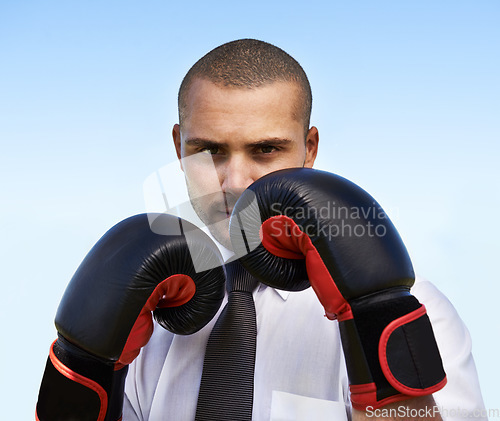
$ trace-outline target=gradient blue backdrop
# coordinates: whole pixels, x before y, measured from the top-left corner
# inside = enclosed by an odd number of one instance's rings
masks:
[[[500,1],[491,0],[415,1],[195,2],[141,1],[5,1],[0,1],[0,40],[1,242],[0,255],[2,291],[0,295],[2,419],[32,420],[38,389],[50,343],[56,335],[52,320],[65,286],[87,251],[106,229],[127,216],[144,211],[142,183],[150,173],[175,159],[170,132],[176,120],[176,92],[185,72],[200,56],[223,42],[242,37],[258,38],[280,45],[301,63],[310,77],[314,95],[313,122],[320,130],[320,153],[316,167],[341,174],[364,187],[387,208],[408,247],[418,273],[434,282],[453,302],[469,328],[486,406],[498,409],[498,307],[499,213],[500,67]]]

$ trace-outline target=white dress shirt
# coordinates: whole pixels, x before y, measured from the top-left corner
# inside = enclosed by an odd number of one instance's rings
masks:
[[[312,288],[299,292],[285,292],[261,285],[254,293],[257,317],[257,343],[253,413],[253,421],[332,420],[350,419],[351,413],[348,392],[348,382],[337,322],[328,320]],[[157,325],[150,341],[130,367],[126,383],[123,421],[190,421],[194,420],[206,344],[217,315],[205,328],[190,336],[174,335]],[[484,409],[474,362],[471,353],[471,343],[468,331],[447,298],[428,281],[417,279],[412,292],[426,307],[433,326],[449,383],[433,396],[445,420],[464,419]],[[486,419],[476,415],[475,419]]]

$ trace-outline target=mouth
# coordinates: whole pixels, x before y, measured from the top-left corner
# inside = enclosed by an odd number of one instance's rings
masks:
[[[231,215],[232,209],[222,207],[217,209],[214,214],[214,222],[219,222],[224,220],[228,220]]]
[[[233,211],[233,210],[238,198],[237,197],[229,196],[228,198],[227,194],[225,197],[223,209],[227,216],[230,217]]]
[[[224,218],[229,218],[233,212],[234,206],[237,200],[237,198],[226,194],[224,197],[223,201],[219,202],[215,208],[217,210],[217,214],[222,216],[223,214]]]
[[[225,209],[221,209],[217,210],[217,218],[218,220],[222,220],[229,219],[231,215],[232,211],[232,209],[227,209],[227,208]]]

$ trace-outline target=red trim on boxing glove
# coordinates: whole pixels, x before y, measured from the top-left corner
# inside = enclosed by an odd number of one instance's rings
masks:
[[[375,383],[368,383],[370,384],[352,385],[349,386],[351,395],[350,396],[352,407],[357,410],[366,411],[369,406],[372,409],[377,409],[394,402],[398,402],[412,398],[412,396],[401,394],[394,395],[383,399],[379,401],[377,401],[376,393],[377,391]]]
[[[303,232],[293,219],[284,215],[276,215],[263,222],[260,228],[260,236],[262,240],[262,244],[270,253],[282,258],[293,259],[305,258],[307,271],[310,283],[321,303],[325,309],[326,316],[331,320],[337,319],[340,321],[352,319],[353,315],[349,304],[342,295],[309,236]]]
[[[115,366],[116,371],[131,363],[139,354],[141,348],[147,344],[153,332],[152,311],[156,308],[177,307],[186,303],[192,299],[195,294],[196,286],[192,278],[187,275],[181,274],[176,274],[167,278],[158,284],[143,307],[128,337],[124,348]]]
[[[50,360],[53,365],[63,376],[92,390],[97,393],[100,401],[100,406],[99,413],[98,417],[96,421],[104,421],[108,405],[108,397],[107,393],[103,387],[96,382],[77,373],[72,370],[59,361],[54,353],[53,349],[54,345],[57,341],[54,341],[50,347],[49,356]],[[38,419],[38,415],[36,415],[37,421]]]

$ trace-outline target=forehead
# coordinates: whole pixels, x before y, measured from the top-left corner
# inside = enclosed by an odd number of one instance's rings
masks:
[[[219,118],[245,121],[253,119],[268,120],[285,120],[288,124],[292,121],[302,124],[303,117],[300,112],[301,96],[301,91],[298,83],[277,81],[265,84],[258,87],[239,87],[217,84],[205,79],[195,78],[189,87],[185,96],[182,113],[182,119],[187,123],[193,124],[200,119],[215,119]]]

